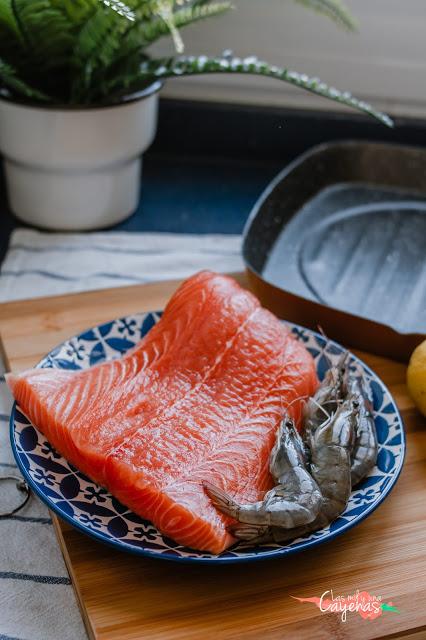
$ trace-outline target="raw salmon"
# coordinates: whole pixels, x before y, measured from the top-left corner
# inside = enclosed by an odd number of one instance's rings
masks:
[[[91,478],[105,486],[126,505],[155,524],[162,533],[189,547],[220,553],[234,541],[225,529],[229,521],[212,506],[202,487],[202,481],[207,480],[222,488],[241,502],[258,500],[270,486],[269,455],[284,408],[296,398],[312,394],[317,384],[314,362],[304,346],[269,312],[261,308],[255,297],[243,289],[231,278],[202,271],[185,282],[170,300],[161,319],[135,348],[119,359],[101,364],[81,372],[39,369],[8,376],[7,381],[21,408],[62,454]],[[294,402],[289,409],[294,418],[299,418],[300,402]]]
[[[242,290],[234,281],[206,272],[201,272],[183,284],[167,305],[161,321],[153,327],[136,348],[123,357],[80,372],[51,369],[36,369],[8,376],[8,382],[13,394],[32,421],[67,459],[100,484],[107,485],[104,469],[106,456],[128,436],[187,393],[208,376],[217,359],[223,356],[232,340],[250,316],[260,306],[256,299]]]

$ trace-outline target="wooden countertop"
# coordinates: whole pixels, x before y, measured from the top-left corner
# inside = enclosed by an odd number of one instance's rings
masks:
[[[54,518],[58,538],[72,578],[90,638],[106,640],[192,640],[213,638],[217,640],[294,639],[308,640],[406,638],[419,640],[426,637],[426,422],[415,409],[406,391],[404,365],[370,354],[357,352],[391,389],[401,411],[407,432],[407,457],[400,479],[388,499],[363,523],[327,544],[291,557],[251,564],[214,567],[184,565],[141,558],[118,552],[94,541]],[[7,368],[16,371],[32,366],[55,345],[83,329],[128,313],[162,308],[179,282],[160,283],[0,304],[0,336]],[[392,601],[401,613],[386,612],[374,621],[364,621],[356,614],[349,614],[345,623],[334,613],[323,614],[314,604],[301,603],[289,596],[309,597],[318,596],[330,588],[336,595],[350,595],[358,589],[382,596],[386,602]],[[244,284],[244,275],[238,278]]]

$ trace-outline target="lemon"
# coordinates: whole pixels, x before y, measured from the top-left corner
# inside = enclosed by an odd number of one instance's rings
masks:
[[[426,339],[412,352],[407,371],[407,384],[409,393],[420,412],[426,416]]]

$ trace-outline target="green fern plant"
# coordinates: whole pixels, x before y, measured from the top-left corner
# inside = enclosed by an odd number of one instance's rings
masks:
[[[232,4],[226,0],[0,0],[0,93],[16,99],[61,105],[105,104],[120,100],[124,95],[144,89],[158,79],[188,75],[212,73],[254,74],[278,79],[367,113],[390,126],[392,121],[385,115],[347,93],[329,87],[318,79],[267,64],[252,57],[241,60],[230,55],[215,57],[183,55],[183,43],[180,32],[182,28],[197,21],[220,15],[232,9]],[[340,0],[294,0],[330,18],[346,29],[354,30],[356,23]],[[176,51],[176,57],[165,59],[151,58],[146,51],[149,46],[163,36],[172,37]]]

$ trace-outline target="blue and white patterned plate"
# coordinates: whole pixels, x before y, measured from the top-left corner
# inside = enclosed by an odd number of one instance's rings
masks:
[[[395,403],[388,390],[378,377],[355,356],[351,356],[351,368],[355,371],[362,371],[370,387],[375,411],[375,421],[379,444],[377,464],[366,479],[354,489],[345,512],[328,527],[285,545],[272,544],[256,547],[241,543],[218,555],[191,550],[160,534],[150,522],[142,519],[120,503],[109,493],[80,472],[57,453],[15,404],[11,416],[11,443],[17,463],[30,486],[52,511],[81,531],[98,540],[125,551],[157,558],[187,562],[220,563],[244,562],[282,556],[300,551],[330,540],[362,521],[384,500],[396,482],[403,464],[405,449],[405,436],[402,421]],[[136,344],[161,317],[160,311],[129,316],[93,328],[63,343],[48,354],[37,366],[78,370],[86,368],[103,360],[118,357]],[[319,377],[322,378],[331,361],[335,361],[344,348],[333,342],[328,343],[324,354],[325,341],[323,337],[307,329],[288,323],[293,332],[305,345],[315,358]]]

